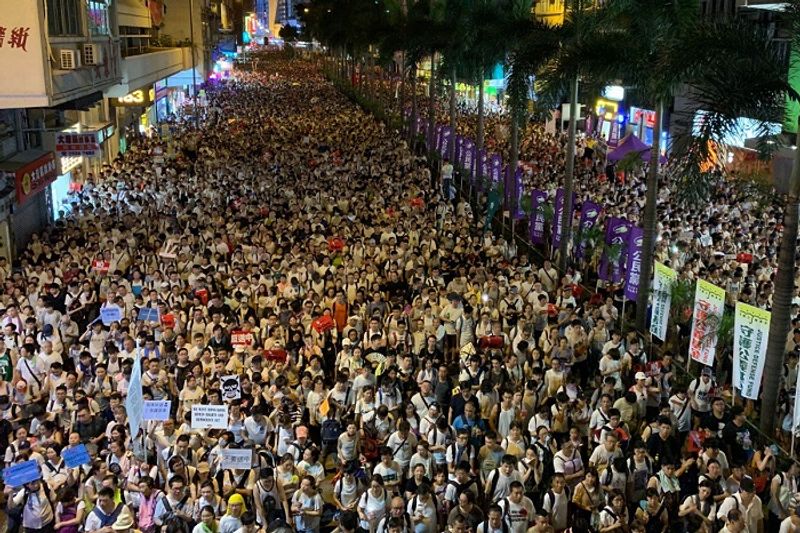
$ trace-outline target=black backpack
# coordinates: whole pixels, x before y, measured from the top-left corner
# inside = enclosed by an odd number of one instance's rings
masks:
[[[329,444],[337,442],[340,434],[342,433],[342,428],[341,424],[338,420],[329,418],[323,421],[321,428],[321,438],[324,443]]]

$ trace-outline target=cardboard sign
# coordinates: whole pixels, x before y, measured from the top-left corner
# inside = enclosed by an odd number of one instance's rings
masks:
[[[252,449],[233,449],[225,448],[221,450],[221,468],[225,470],[238,469],[249,470],[252,466]]]
[[[69,468],[74,468],[82,465],[91,463],[91,458],[84,444],[80,444],[71,448],[63,448],[62,455],[65,465]]]
[[[228,425],[228,405],[193,405],[191,415],[191,429],[227,429]]]
[[[231,343],[233,347],[248,347],[252,346],[254,339],[252,333],[241,330],[234,330],[231,334]]]
[[[21,463],[15,464],[3,470],[3,480],[5,484],[11,487],[19,487],[25,484],[42,478],[42,473],[36,460],[30,460]]]
[[[240,377],[237,375],[230,375],[220,377],[220,388],[223,400],[228,401],[239,399],[241,398],[241,388]]]
[[[171,400],[145,400],[143,403],[142,419],[146,421],[149,420],[164,421],[170,419],[171,404]]]
[[[100,307],[100,318],[103,324],[107,326],[115,322],[121,321],[123,316],[122,309],[115,305],[109,305],[111,306]]]

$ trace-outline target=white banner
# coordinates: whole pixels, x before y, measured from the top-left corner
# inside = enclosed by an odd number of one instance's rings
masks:
[[[228,405],[193,405],[191,413],[191,429],[227,429],[228,425]]]
[[[225,448],[221,450],[221,468],[225,470],[238,469],[245,469],[249,470],[252,466],[252,449],[233,449]]]
[[[671,294],[672,286],[677,279],[677,272],[661,263],[655,262],[654,267],[653,290],[652,299],[650,332],[657,338],[663,341],[666,341],[667,332],[671,302]]]
[[[718,330],[724,310],[725,290],[701,279],[697,279],[692,328],[690,339],[689,352],[692,360],[697,361],[707,366],[714,366]]]
[[[143,414],[142,416],[143,420],[151,420],[164,421],[170,419],[171,401],[169,400],[145,400],[143,403]]]
[[[761,381],[766,355],[771,316],[770,312],[761,309],[738,301],[735,310],[733,368],[733,387],[740,389],[742,397],[754,400],[758,399]]]

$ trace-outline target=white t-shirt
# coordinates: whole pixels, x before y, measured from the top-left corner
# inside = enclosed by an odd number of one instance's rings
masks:
[[[527,497],[524,496],[519,504],[515,503],[508,498],[499,501],[498,504],[503,510],[504,519],[507,521],[511,533],[526,533],[529,525],[534,517],[534,509],[533,502]]]

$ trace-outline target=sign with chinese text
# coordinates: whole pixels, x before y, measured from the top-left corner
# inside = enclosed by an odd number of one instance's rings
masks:
[[[10,487],[20,487],[27,483],[37,480],[42,479],[42,473],[38,463],[35,459],[11,465],[3,470],[3,480],[5,484]]]
[[[62,451],[62,455],[65,465],[69,468],[74,468],[82,465],[91,463],[91,459],[85,444],[78,444],[77,446],[64,448]]]
[[[766,356],[767,344],[771,316],[770,312],[761,309],[738,301],[735,308],[734,331],[733,387],[740,389],[742,397],[757,400]]]
[[[169,400],[145,400],[143,403],[142,419],[146,421],[152,420],[161,421],[170,419],[171,401]]]
[[[78,156],[82,156],[93,157],[99,154],[100,148],[98,133],[97,131],[88,131],[79,133],[63,132],[56,135],[56,151],[61,157]]]
[[[586,251],[589,239],[588,233],[595,225],[601,211],[601,207],[597,204],[591,201],[584,201],[581,207],[581,215],[579,225],[578,245],[575,250],[575,258],[582,259]]]
[[[532,191],[531,203],[530,228],[529,226],[530,239],[533,244],[544,244],[545,240],[545,206],[548,197],[547,192],[539,190]]]
[[[5,2],[0,19],[0,67],[5,75],[0,78],[0,107],[9,108],[49,107],[51,103],[47,93],[46,80],[49,70],[46,66],[46,54],[43,48],[46,38],[40,21],[46,20],[43,11],[44,3],[36,0],[20,0],[13,2]]]
[[[627,277],[625,285],[625,296],[628,300],[635,301],[638,295],[640,282],[644,232],[641,228],[634,226],[631,230],[628,244],[626,274]]]
[[[254,340],[253,333],[242,330],[235,330],[231,332],[231,343],[233,347],[248,347],[252,345]]]
[[[225,470],[237,469],[248,470],[252,467],[252,449],[242,449],[224,448],[220,451],[221,459],[221,468]]]
[[[670,268],[659,262],[654,262],[654,269],[652,305],[650,331],[654,336],[663,341],[666,341],[668,322],[671,304],[671,292],[673,283],[677,280],[677,272]]]
[[[715,358],[716,348],[718,338],[717,335],[723,312],[725,295],[725,290],[699,278],[696,287],[692,329],[690,336],[689,354],[692,360],[697,361],[707,366],[713,366]]]
[[[14,170],[8,171],[1,173],[10,179],[12,175],[15,182],[17,204],[22,205],[53,182],[58,175],[56,158],[53,153],[47,153],[20,167]]]

